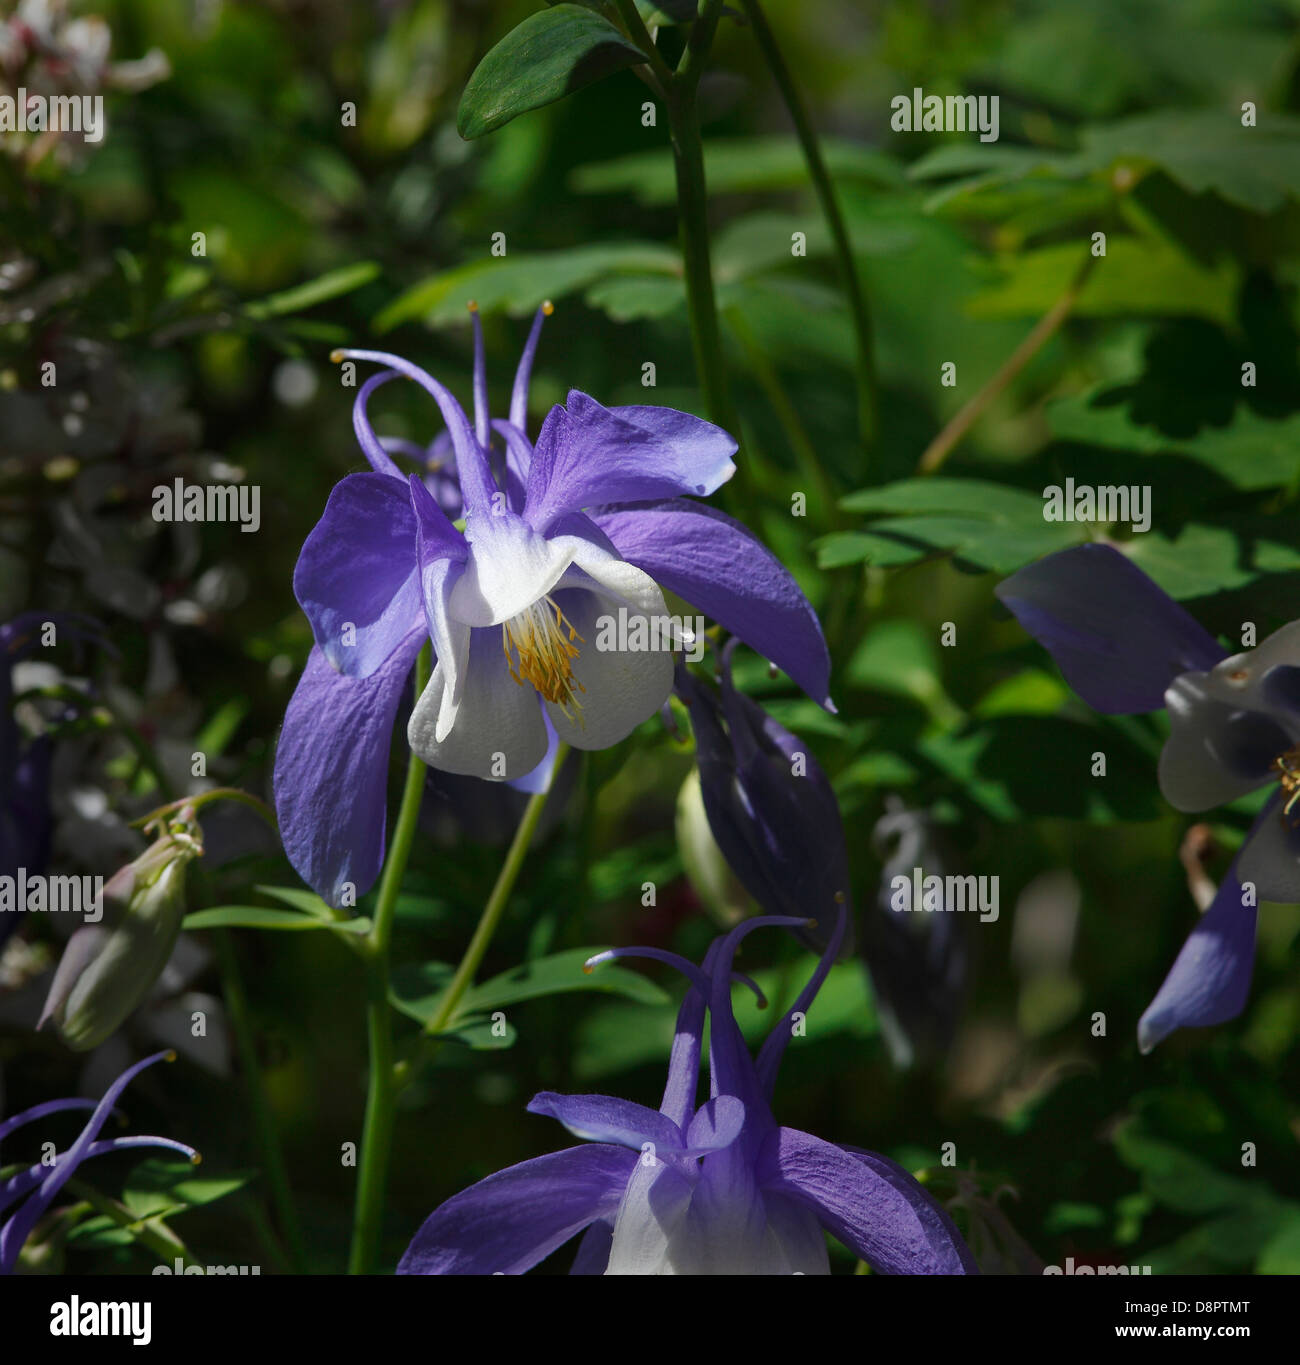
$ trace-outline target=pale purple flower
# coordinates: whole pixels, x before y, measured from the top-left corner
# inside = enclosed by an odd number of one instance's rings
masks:
[[[386,365],[360,388],[354,407],[354,430],[372,469],[339,482],[298,560],[293,584],[317,642],[287,712],[276,762],[275,789],[284,847],[297,871],[327,900],[337,905],[349,883],[358,895],[374,883],[383,858],[389,737],[413,662],[426,638],[432,640],[437,666],[408,719],[407,738],[414,752],[435,768],[495,780],[529,780],[560,738],[579,750],[612,746],[661,707],[672,685],[672,654],[637,642],[637,623],[657,622],[658,639],[666,638],[665,587],[681,595],[779,665],[817,700],[828,705],[829,660],[817,617],[788,571],[743,527],[717,510],[679,495],[713,493],[734,471],[735,441],[716,426],[672,409],[638,406],[607,409],[577,390],[548,414],[534,446],[525,433],[528,385],[545,309],[539,310],[517,372],[507,421],[489,419],[481,333],[475,313],[474,422],[435,378],[396,356],[371,351],[339,351],[337,357]],[[400,373],[432,395],[446,424],[465,517],[462,533],[421,478],[402,474],[370,426],[366,405],[375,388]],[[621,620],[626,628],[597,646],[605,622]]]
[[[776,1075],[797,1014],[806,1014],[834,961],[845,930],[842,906],[829,944],[808,984],[753,1058],[731,1012],[733,954],[747,933],[766,925],[807,928],[808,919],[755,916],[714,942],[701,967],[656,949],[616,949],[591,960],[640,955],[671,962],[692,982],[680,1011],[663,1101],[658,1111],[608,1096],[538,1094],[528,1108],[556,1119],[585,1143],[502,1170],[442,1204],[421,1227],[399,1264],[399,1274],[521,1274],[581,1233],[573,1274],[829,1274],[824,1230],[882,1274],[972,1273],[976,1264],[948,1215],[904,1169],[882,1156],[833,1144],[777,1123],[770,1106]],[[701,1042],[706,1006],[710,1016],[710,1097],[697,1107]]]
[[[1151,579],[1112,546],[1093,544],[1062,551],[1017,572],[997,587],[997,594],[1023,625],[1051,653],[1068,682],[1091,707],[1104,713],[1127,714],[1167,708],[1171,732],[1159,760],[1159,784],[1164,797],[1180,811],[1204,811],[1274,783],[1278,786],[1255,821],[1213,901],[1192,932],[1158,994],[1139,1022],[1139,1043],[1146,1052],[1179,1027],[1220,1024],[1242,1012],[1248,995],[1253,963],[1258,899],[1300,903],[1300,621],[1284,626],[1254,648],[1231,655]]]

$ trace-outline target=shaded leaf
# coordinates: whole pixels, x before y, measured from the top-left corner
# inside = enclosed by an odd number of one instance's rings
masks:
[[[457,127],[462,138],[473,139],[495,130],[521,114],[545,106],[586,85],[616,71],[644,61],[644,55],[611,24],[595,12],[576,4],[561,4],[527,17],[488,52],[468,80],[458,108]]]

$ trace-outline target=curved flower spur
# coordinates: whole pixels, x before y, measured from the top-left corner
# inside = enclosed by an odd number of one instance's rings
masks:
[[[879,1155],[840,1146],[777,1124],[769,1105],[795,1013],[806,1013],[828,974],[843,938],[847,916],[841,903],[828,946],[809,982],[753,1059],[731,1011],[732,979],[753,985],[732,971],[733,955],[746,934],[763,926],[809,929],[804,917],[753,917],[713,943],[700,968],[672,953],[650,948],[614,949],[588,963],[638,955],[670,962],[692,983],[679,1012],[665,1092],[658,1111],[612,1097],[537,1094],[527,1108],[554,1118],[590,1145],[565,1149],[503,1170],[447,1201],[426,1220],[398,1265],[402,1274],[522,1274],[585,1229],[572,1274],[828,1274],[829,1262],[823,1229],[882,1274],[975,1274],[974,1259],[948,1215],[904,1168]],[[710,1014],[710,1099],[696,1108],[705,1008]]]
[[[139,1073],[161,1060],[174,1061],[176,1053],[163,1050],[129,1067],[114,1081],[99,1101],[71,1098],[42,1103],[0,1122],[0,1142],[18,1129],[63,1110],[86,1109],[93,1110],[80,1135],[68,1149],[55,1155],[51,1163],[42,1161],[0,1179],[0,1274],[13,1273],[22,1247],[62,1188],[84,1161],[114,1151],[145,1147],[169,1149],[180,1153],[197,1165],[200,1156],[193,1148],[169,1138],[154,1136],[129,1136],[106,1139],[98,1137],[124,1090]],[[2,1217],[17,1203],[17,1209],[6,1218]]]
[[[359,894],[373,884],[383,860],[388,740],[408,674],[425,639],[432,639],[437,664],[410,717],[406,735],[414,752],[432,767],[492,780],[523,779],[544,760],[555,736],[581,750],[616,744],[664,703],[673,683],[671,648],[645,648],[641,640],[664,640],[664,588],[674,591],[770,659],[825,706],[830,663],[818,619],[790,573],[745,528],[719,511],[677,495],[710,495],[734,473],[735,440],[713,424],[672,409],[640,406],[605,408],[576,389],[547,415],[534,446],[524,432],[532,365],[547,304],[538,311],[515,377],[508,421],[489,417],[481,324],[474,309],[474,422],[439,381],[398,356],[363,350],[336,351],[335,360],[372,361],[388,367],[361,386],[354,404],[354,429],[372,469],[340,481],[299,557],[293,585],[317,641],[286,714],[275,767],[276,801],[286,853],[303,878],[334,905],[349,882]],[[464,513],[462,533],[417,474],[403,475],[369,424],[366,405],[375,388],[400,374],[431,394],[447,427]],[[602,628],[611,617],[627,622],[624,631]],[[493,456],[494,433],[505,447]]]
[[[1139,1044],[1146,1052],[1179,1027],[1216,1025],[1241,1013],[1248,995],[1253,962],[1258,899],[1290,903],[1300,900],[1300,621],[1282,627],[1252,649],[1231,655],[1177,603],[1115,548],[1097,543],[1059,552],[1016,572],[995,590],[1027,631],[1050,651],[1070,686],[1095,710],[1115,715],[1168,709],[1170,732],[1158,764],[1161,794],[1179,811],[1197,812],[1230,802],[1273,782],[1278,787],[1255,820],[1214,899],[1190,935],[1162,987],[1139,1022]]]

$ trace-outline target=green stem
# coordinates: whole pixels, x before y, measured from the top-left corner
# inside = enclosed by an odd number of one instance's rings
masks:
[[[635,5],[635,0],[616,0],[616,6],[629,36],[645,53],[661,95],[665,96],[673,77],[671,69],[660,52]]]
[[[687,45],[668,91],[668,108],[677,187],[681,245],[692,343],[697,372],[710,418],[736,437],[739,433],[739,423],[731,399],[723,355],[711,267],[704,163],[696,102],[697,87],[711,45],[721,7],[721,0],[705,0],[703,11],[692,27]]]
[[[442,1032],[453,1017],[458,1006],[471,985],[501,920],[549,795],[549,789],[534,794],[526,806],[505,859],[471,940],[441,1001],[438,1010],[426,1026],[426,1032],[435,1035]],[[556,755],[554,770],[557,774],[568,752],[568,746],[561,742]]]
[[[395,1114],[396,1092],[391,1008],[389,1002],[389,952],[396,905],[415,833],[424,787],[426,764],[412,751],[396,826],[383,870],[372,927],[366,939],[367,973],[367,1020],[369,1043],[369,1075],[349,1269],[349,1274],[371,1274],[377,1254]],[[414,677],[416,699],[421,695],[430,673],[430,646],[426,644],[417,660]]]
[[[242,804],[253,810],[278,834],[278,822],[274,812],[266,803],[249,793],[237,788],[222,787],[169,801],[130,823],[132,828],[145,828],[168,815],[183,808],[188,808],[196,812],[204,806],[215,800],[227,800]]]
[[[222,990],[240,1058],[241,1069],[251,1108],[273,1206],[295,1272],[302,1273],[305,1268],[305,1247],[290,1186],[282,1148],[264,1086],[257,1052],[256,1039],[232,935],[228,930],[216,930],[213,935],[222,978]]]
[[[994,375],[954,416],[924,451],[917,466],[917,474],[933,474],[940,468],[950,453],[989,406],[1010,384],[1061,326],[1070,314],[1097,263],[1097,258],[1089,251],[1066,289]]]
[[[875,374],[872,320],[839,202],[822,153],[818,136],[759,0],[741,0],[758,46],[771,71],[795,127],[813,185],[833,239],[843,285],[847,294],[856,337],[860,432],[865,446],[870,449],[876,435],[877,383]]]

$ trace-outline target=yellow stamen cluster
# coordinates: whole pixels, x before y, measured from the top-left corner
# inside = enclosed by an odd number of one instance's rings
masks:
[[[1279,774],[1281,788],[1287,799],[1283,807],[1283,815],[1292,819],[1292,823],[1300,822],[1300,816],[1291,817],[1292,808],[1300,801],[1300,744],[1289,750],[1274,760],[1272,766]]]
[[[572,662],[581,654],[574,641],[586,643],[552,599],[547,595],[502,625],[503,649],[511,676],[519,685],[530,684],[547,700],[559,706],[570,720],[578,719],[573,712],[582,712],[576,694],[586,690],[572,675]]]

